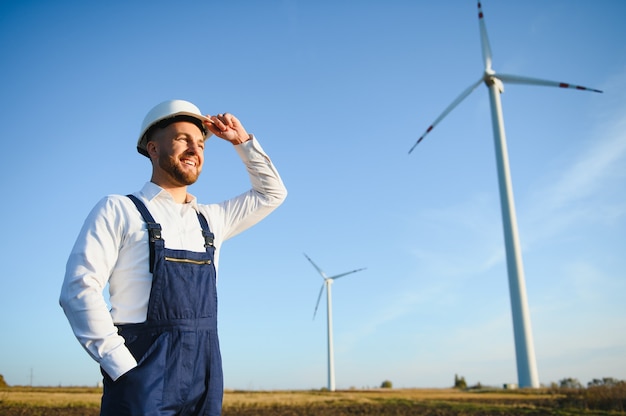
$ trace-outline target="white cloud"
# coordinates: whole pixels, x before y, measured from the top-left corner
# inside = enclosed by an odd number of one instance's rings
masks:
[[[593,111],[602,115],[597,121],[597,126],[591,129],[591,138],[568,166],[553,173],[541,183],[547,184],[539,188],[531,197],[529,203],[529,222],[532,227],[527,243],[548,237],[566,230],[573,224],[582,222],[588,224],[613,222],[626,216],[626,116],[626,104],[622,101],[614,98],[626,96],[626,72],[611,82],[606,89],[612,93],[609,99],[602,104],[602,108]]]

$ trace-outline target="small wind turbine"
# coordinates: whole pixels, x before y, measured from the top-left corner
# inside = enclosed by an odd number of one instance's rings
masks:
[[[498,74],[491,68],[492,56],[480,1],[478,1],[478,13],[482,52],[485,68],[482,77],[468,88],[450,104],[417,141],[409,151],[410,154],[429,132],[480,84],[484,82],[488,88],[496,153],[496,159],[500,194],[509,282],[518,375],[518,383],[520,387],[539,387],[536,363],[525,284],[524,274],[517,227],[505,134],[500,95],[504,91],[503,83],[534,85],[576,89],[585,91],[602,92],[598,90],[566,83],[506,74]]]
[[[327,297],[327,323],[328,345],[328,387],[329,391],[335,391],[334,353],[333,350],[332,323],[332,311],[331,286],[334,280],[344,276],[364,270],[365,268],[358,269],[328,277],[325,272],[321,269],[305,254],[304,255],[320,274],[324,280],[320,290],[314,312],[313,319],[314,319],[320,302],[324,287],[326,287]]]

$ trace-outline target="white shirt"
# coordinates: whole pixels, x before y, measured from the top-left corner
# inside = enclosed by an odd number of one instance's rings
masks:
[[[124,340],[117,332],[115,324],[140,323],[146,320],[152,277],[149,271],[149,251],[147,227],[137,208],[127,196],[111,195],[100,200],[88,216],[79,234],[68,260],[60,297],[60,303],[79,342],[114,380],[136,366],[136,361],[124,344]],[[282,203],[287,193],[279,174],[255,138],[234,147],[247,168],[253,186],[248,192],[218,204],[202,205],[193,196],[190,203],[177,204],[168,192],[148,181],[135,195],[142,200],[154,218],[162,227],[162,236],[167,248],[203,252],[205,247],[197,212],[204,214],[215,237],[215,266],[217,271],[221,243],[257,223]],[[110,311],[102,294],[109,283]]]

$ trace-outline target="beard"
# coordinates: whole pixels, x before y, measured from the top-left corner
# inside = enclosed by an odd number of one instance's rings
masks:
[[[167,154],[163,154],[158,157],[158,162],[161,169],[169,174],[171,178],[179,184],[186,186],[191,185],[196,182],[201,172],[201,168],[196,167],[193,169],[183,169],[182,163],[177,159]]]

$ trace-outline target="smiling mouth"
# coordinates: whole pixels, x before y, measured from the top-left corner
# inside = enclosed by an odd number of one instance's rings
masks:
[[[189,160],[184,160],[182,161],[184,165],[195,167],[196,165],[197,164],[193,161]]]

